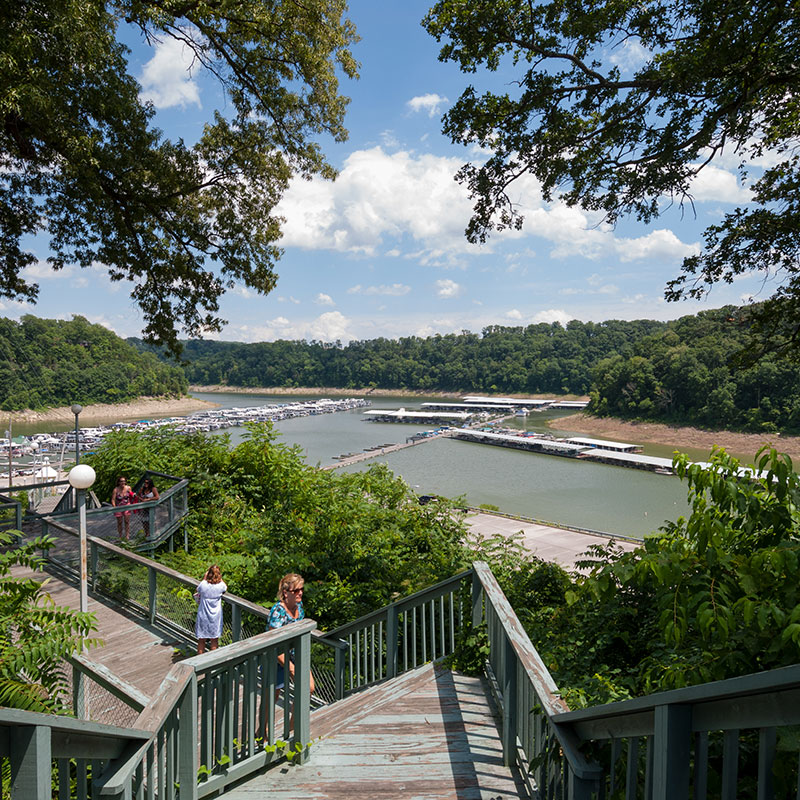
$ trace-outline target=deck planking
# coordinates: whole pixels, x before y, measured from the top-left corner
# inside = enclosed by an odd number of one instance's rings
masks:
[[[132,685],[149,697],[154,696],[158,688],[175,661],[175,648],[182,644],[137,616],[91,594],[88,599],[88,611],[96,615],[98,630],[91,635],[103,640],[103,645],[89,649],[86,655],[89,659],[101,664],[123,680]],[[15,567],[11,573],[16,577],[31,577],[40,581],[46,581],[45,590],[57,605],[78,609],[80,600],[78,588],[46,573]]]
[[[227,791],[225,800],[252,800],[268,796],[280,800],[336,800],[390,797],[397,800],[502,800],[524,796],[521,778],[503,765],[502,752],[496,723],[483,679],[463,676],[432,665],[427,665],[312,714],[312,744],[310,760],[303,766],[280,765]]]

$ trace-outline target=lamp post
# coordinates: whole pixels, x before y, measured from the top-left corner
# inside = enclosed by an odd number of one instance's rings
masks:
[[[75,417],[75,461],[76,465],[80,463],[79,444],[79,424],[78,419],[83,407],[77,403],[72,405],[70,409]]]
[[[70,470],[68,477],[70,485],[76,490],[79,519],[80,559],[80,612],[88,612],[88,586],[86,513],[85,490],[92,486],[96,478],[95,470],[89,464],[77,465]]]

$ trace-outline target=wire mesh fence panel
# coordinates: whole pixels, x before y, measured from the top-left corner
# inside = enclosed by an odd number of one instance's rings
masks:
[[[172,576],[154,571],[156,587],[156,615],[162,619],[169,621],[172,625],[190,633],[194,633],[197,609],[197,605],[193,596],[194,589]]]
[[[90,674],[83,672],[79,679],[82,684],[82,691],[76,698],[75,671],[70,663],[64,662],[64,672],[68,696],[72,698],[74,714],[79,718],[120,727],[133,727],[139,713],[135,708],[110,692],[106,688],[95,681]]]
[[[149,616],[149,578],[147,566],[127,558],[123,555],[117,555],[103,548],[98,548],[94,584],[94,590],[113,598],[126,605],[135,607],[141,613]]]

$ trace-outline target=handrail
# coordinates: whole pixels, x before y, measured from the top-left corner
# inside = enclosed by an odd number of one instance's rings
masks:
[[[518,764],[526,780],[531,780],[531,772],[537,787],[528,784],[532,793],[546,783],[546,771],[540,762],[554,758],[549,751],[557,750],[563,759],[567,780],[575,797],[588,797],[595,791],[602,772],[599,765],[589,762],[578,749],[578,739],[567,726],[560,726],[554,722],[554,715],[570,710],[561,698],[556,684],[507,600],[489,566],[484,562],[474,562],[473,600],[476,616],[480,616],[480,604],[475,600],[483,594],[483,617],[486,623],[490,649],[489,662],[493,677],[497,684],[503,722],[501,735],[505,765]],[[535,708],[543,718],[543,725],[532,724],[530,718]]]

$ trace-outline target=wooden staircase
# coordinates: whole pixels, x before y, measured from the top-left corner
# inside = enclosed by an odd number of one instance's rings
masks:
[[[485,679],[467,677],[430,663],[314,712],[311,718],[312,747],[309,761],[302,767],[283,763],[226,791],[226,800],[253,800],[267,796],[279,800],[335,800],[377,798],[443,800],[448,799],[511,798],[525,795],[521,778],[503,764],[503,754],[493,709],[487,698]]]

